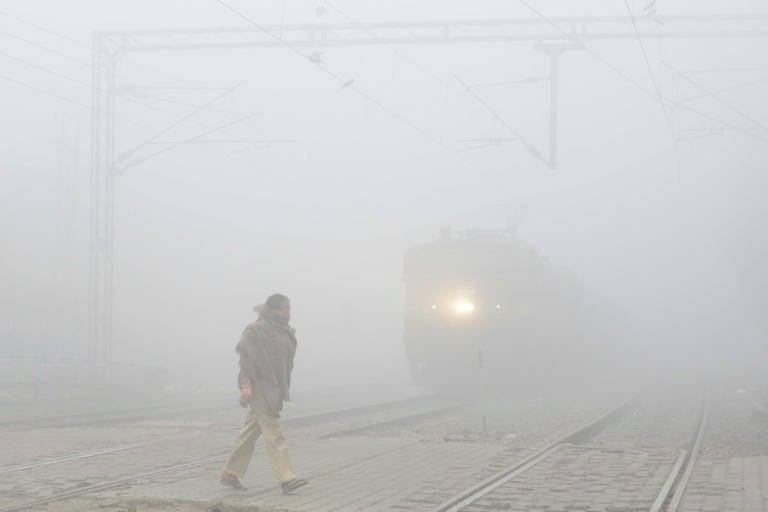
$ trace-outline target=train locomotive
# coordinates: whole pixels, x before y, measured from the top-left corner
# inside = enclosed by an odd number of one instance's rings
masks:
[[[469,381],[504,385],[517,381],[532,383],[578,377],[577,373],[591,372],[605,353],[594,327],[580,282],[568,271],[556,268],[529,246],[508,232],[472,231],[456,233],[444,228],[438,240],[413,247],[407,252],[404,262],[405,299],[404,332],[405,348],[414,382],[434,388],[464,388]]]

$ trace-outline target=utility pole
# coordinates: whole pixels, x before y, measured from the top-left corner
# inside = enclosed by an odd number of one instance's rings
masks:
[[[583,49],[581,44],[564,42],[566,43],[542,43],[535,45],[535,49],[544,53],[549,56],[550,66],[549,78],[550,86],[550,104],[549,127],[549,149],[547,163],[551,170],[557,169],[558,165],[557,157],[558,151],[558,127],[559,105],[559,82],[560,78],[559,67],[561,55],[567,51],[572,50]]]
[[[178,147],[193,144],[227,144],[246,145],[250,148],[266,147],[272,144],[294,142],[288,139],[211,139],[206,137],[248,119],[253,115],[244,115],[223,125],[209,129],[200,135],[186,139],[165,141],[157,139],[220,99],[230,94],[234,88],[226,88],[212,100],[203,105],[193,105],[195,109],[156,134],[149,140],[117,157],[116,150],[116,140],[117,102],[120,89],[117,82],[117,69],[124,50],[122,39],[117,40],[104,33],[95,32],[92,41],[92,94],[91,127],[89,286],[88,360],[91,368],[89,377],[93,383],[109,386],[111,379],[113,356],[115,214],[116,186],[118,177],[129,169]],[[138,152],[146,146],[157,143],[165,146],[141,157]]]
[[[114,174],[110,166],[114,159],[116,86],[116,70],[121,47],[112,45],[102,33],[95,32],[92,41],[92,91],[91,136],[90,203],[89,293],[88,358],[91,364],[91,379],[108,385],[110,378],[109,368],[111,360],[113,307],[114,251]]]

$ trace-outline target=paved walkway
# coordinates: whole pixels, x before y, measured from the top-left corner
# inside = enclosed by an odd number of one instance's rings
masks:
[[[768,456],[738,457],[727,459],[702,459],[697,465],[682,508],[683,512],[768,512]],[[766,448],[768,451],[768,439]]]

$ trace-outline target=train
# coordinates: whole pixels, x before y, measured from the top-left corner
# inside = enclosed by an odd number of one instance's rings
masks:
[[[411,374],[416,383],[437,389],[466,388],[468,383],[496,385],[525,382],[538,385],[583,377],[610,365],[617,351],[618,330],[588,300],[583,286],[572,272],[555,266],[512,233],[505,231],[471,230],[456,232],[444,227],[438,239],[409,248],[404,259],[404,343]]]

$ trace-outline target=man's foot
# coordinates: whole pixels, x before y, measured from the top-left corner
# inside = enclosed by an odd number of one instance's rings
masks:
[[[220,483],[226,486],[236,490],[243,491],[247,490],[247,487],[243,485],[237,477],[227,472],[222,472],[220,479]]]
[[[297,479],[295,478],[287,482],[282,483],[281,486],[282,490],[282,494],[284,495],[288,494],[293,491],[308,484],[310,482],[305,479]]]

